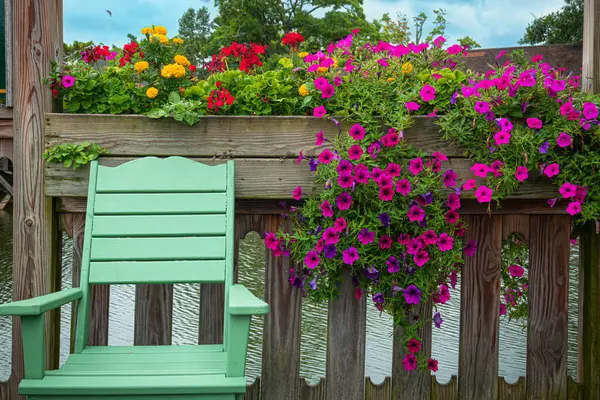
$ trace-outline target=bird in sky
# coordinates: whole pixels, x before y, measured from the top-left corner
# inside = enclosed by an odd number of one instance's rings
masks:
[[[112,12],[109,10],[105,10],[107,14],[111,17],[112,17]]]

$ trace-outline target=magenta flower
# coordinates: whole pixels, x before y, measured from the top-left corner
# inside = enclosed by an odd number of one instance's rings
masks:
[[[511,134],[507,132],[503,131],[498,131],[494,136],[495,142],[497,146],[508,144],[510,143]]]
[[[354,124],[350,129],[349,131],[349,135],[355,140],[360,140],[364,139],[366,131],[364,127],[363,127],[359,124]]]
[[[410,240],[410,236],[409,235],[405,233],[402,233],[398,235],[397,242],[402,245],[406,245],[408,244]]]
[[[334,154],[329,149],[325,149],[318,155],[318,159],[319,163],[325,164],[329,164],[333,159],[334,158]]]
[[[490,106],[488,102],[482,101],[477,101],[475,104],[474,108],[476,112],[477,112],[480,114],[485,114],[489,112],[490,110]]]
[[[353,265],[356,261],[360,259],[360,257],[356,248],[354,247],[350,247],[342,252],[343,262],[345,264],[349,265]]]
[[[572,139],[570,135],[562,131],[556,140],[556,141],[559,147],[562,148],[570,146],[572,142]]]
[[[599,113],[597,106],[593,103],[589,102],[587,102],[583,104],[583,114],[584,118],[589,120],[597,118]]]
[[[577,191],[578,187],[568,182],[567,182],[563,184],[559,190],[559,191],[563,197],[564,198],[570,198],[574,197],[577,193]]]
[[[433,41],[434,46],[438,48],[441,48],[444,43],[445,43],[446,39],[442,36],[437,36]]]
[[[377,61],[380,65],[384,67],[388,67],[389,65],[388,61],[386,60],[388,59],[378,59]]]
[[[492,198],[493,190],[487,187],[488,186],[481,185],[475,192],[475,196],[478,202],[481,203],[490,202]]]
[[[446,233],[445,232],[441,234],[440,233],[437,244],[440,251],[445,252],[451,250],[452,250],[454,242],[454,238]]]
[[[424,210],[417,206],[412,206],[409,210],[407,214],[407,216],[410,222],[420,222],[424,220],[425,214]]]
[[[337,87],[341,85],[342,83],[342,78],[341,78],[338,76],[337,75],[334,79],[334,85]]]
[[[337,171],[339,175],[351,175],[352,173],[353,167],[352,163],[347,160],[343,159],[344,160],[341,160],[336,168]]]
[[[513,277],[522,277],[524,273],[524,268],[518,265],[510,265],[508,269],[509,270],[509,274]]]
[[[455,44],[447,48],[446,52],[451,55],[455,55],[458,54],[463,53],[464,50],[462,46],[458,44]]]
[[[418,157],[417,158],[410,160],[408,170],[414,175],[418,175],[423,169],[423,162],[422,158]]]
[[[421,295],[421,291],[413,284],[411,284],[405,289],[404,294],[405,299],[407,304],[418,304],[420,301]]]
[[[441,304],[445,304],[449,299],[450,301],[450,294],[449,289],[447,285],[440,285],[439,290],[439,292],[434,294],[433,299],[432,299],[434,303]]]
[[[396,177],[400,176],[401,170],[401,168],[399,164],[393,163],[389,163],[386,168],[385,171],[392,177]]]
[[[458,174],[457,174],[452,170],[448,170],[444,172],[443,176],[442,181],[445,187],[450,188],[455,187],[456,185],[456,179],[458,178]]]
[[[498,120],[498,124],[499,124],[501,130],[507,132],[511,132],[513,128],[513,126],[511,122],[507,119],[506,118],[502,118]]]
[[[397,132],[390,132],[382,137],[381,140],[382,144],[386,147],[392,147],[396,146],[399,142],[400,137]]]
[[[428,102],[434,100],[435,98],[436,89],[432,86],[426,83],[420,91],[420,95],[423,101]]]
[[[324,135],[322,130],[316,134],[315,140],[315,144],[316,146],[320,146],[323,144],[324,140]]]
[[[447,161],[448,159],[446,155],[440,152],[434,152],[433,154],[432,152],[432,157],[437,159],[439,161]]]
[[[396,192],[406,197],[411,191],[412,190],[410,182],[406,179],[401,179],[396,182]]]
[[[320,206],[323,216],[329,218],[333,217],[334,214],[333,209],[329,201],[326,200],[322,202]]]
[[[541,129],[543,125],[541,120],[537,118],[527,118],[526,121],[529,128],[534,129]]]
[[[573,106],[571,102],[567,102],[567,103],[562,104],[560,108],[560,114],[564,116],[570,114],[575,111]]]
[[[551,178],[559,174],[560,172],[560,167],[557,163],[554,163],[547,165],[544,169],[543,173],[548,177]]]
[[[358,234],[357,238],[362,245],[366,245],[372,243],[374,240],[375,236],[375,232],[370,232],[367,228],[363,228]]]
[[[393,242],[390,236],[386,235],[383,235],[379,240],[379,247],[382,249],[387,249],[391,248]]]
[[[402,361],[405,371],[411,371],[416,369],[417,367],[417,360],[413,353],[408,353],[404,358]]]
[[[301,186],[297,186],[293,191],[293,198],[296,200],[300,200],[302,196],[302,188]]]
[[[407,350],[411,353],[416,353],[420,351],[421,347],[421,343],[420,341],[413,338],[409,340],[409,341],[407,344]]]
[[[458,222],[459,218],[459,214],[454,210],[449,210],[444,216],[447,223],[450,224],[455,224]]]
[[[279,247],[279,241],[274,233],[268,233],[265,237],[264,241],[266,248],[273,250],[278,249]]]
[[[469,240],[466,245],[463,251],[464,251],[465,255],[472,257],[475,256],[475,255],[477,251],[477,242],[473,240]]]
[[[320,261],[320,258],[317,252],[313,251],[309,251],[306,255],[304,261],[304,262],[308,268],[313,269],[317,267]]]
[[[454,193],[449,193],[448,196],[446,204],[449,209],[455,211],[459,209],[461,206],[460,200],[460,196],[458,194]]]
[[[348,155],[350,160],[359,160],[364,152],[364,151],[361,146],[357,145],[352,145],[348,150]]]
[[[366,184],[369,182],[370,177],[370,173],[368,167],[363,164],[359,164],[355,166],[354,171],[354,177],[356,182]]]
[[[386,260],[386,264],[388,273],[395,273],[400,271],[400,265],[396,257],[392,256],[391,256]]]
[[[427,230],[421,235],[421,239],[424,243],[425,245],[429,245],[436,244],[438,240],[438,236],[436,234],[433,230]]]
[[[350,175],[340,175],[337,181],[341,188],[350,188],[354,186],[354,178]]]
[[[499,160],[495,160],[490,166],[490,170],[496,178],[503,176],[503,172],[500,170],[504,167],[504,163],[503,162]]]
[[[317,90],[322,91],[325,87],[325,86],[329,85],[329,81],[325,78],[323,77],[319,77],[314,81],[314,85]]]
[[[405,102],[405,107],[406,107],[408,111],[415,111],[419,109],[420,107],[420,105],[418,103],[414,102],[407,102],[406,104]]]
[[[472,87],[468,86],[462,86],[461,88],[461,92],[463,96],[463,97],[467,98],[472,96],[474,95],[476,90]]]
[[[325,230],[322,235],[322,238],[326,245],[327,244],[337,244],[339,241],[339,233],[335,228],[331,227]]]
[[[315,117],[322,118],[326,115],[327,112],[324,106],[319,106],[314,109],[314,113],[313,114]]]
[[[574,202],[570,202],[567,207],[566,210],[569,215],[573,216],[580,213],[581,211],[581,203],[576,201],[572,201]]]
[[[62,81],[61,82],[63,87],[66,88],[72,87],[74,85],[75,79],[74,77],[69,75],[66,75],[62,77]]]
[[[339,210],[348,210],[352,204],[352,197],[349,193],[345,192],[342,192],[341,194],[336,197],[336,204]]]
[[[406,245],[406,252],[409,254],[415,254],[420,250],[423,245],[423,243],[417,239],[415,238],[409,240],[409,241]]]
[[[332,97],[335,93],[334,85],[328,84],[322,89],[322,98],[324,99],[328,99]]]
[[[474,179],[468,179],[462,186],[462,190],[464,191],[468,191],[474,189],[476,186],[476,180]]]
[[[522,182],[528,178],[528,168],[525,166],[517,166],[515,174],[515,178],[520,182]]]
[[[475,163],[471,169],[470,169],[476,177],[486,178],[488,173],[490,172],[488,165],[480,163]]]
[[[383,201],[391,201],[393,198],[394,194],[394,190],[392,186],[382,186],[380,189],[379,194],[379,198]]]

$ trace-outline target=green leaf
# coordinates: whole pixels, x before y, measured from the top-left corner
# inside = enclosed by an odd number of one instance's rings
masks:
[[[312,100],[312,95],[307,95],[309,96],[304,97],[302,104],[302,108],[304,108],[308,106]]]
[[[169,92],[168,101],[171,103],[177,103],[181,101],[181,99],[180,95],[176,92],[171,92],[170,94]]]
[[[80,109],[81,103],[77,101],[76,101],[68,104],[67,109],[68,107],[69,112],[76,112]]]

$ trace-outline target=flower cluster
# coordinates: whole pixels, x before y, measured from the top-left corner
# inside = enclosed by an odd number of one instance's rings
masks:
[[[185,67],[179,64],[175,63],[176,64],[168,64],[164,66],[161,70],[161,76],[164,78],[181,78],[185,77],[186,73],[186,71]]]
[[[300,43],[301,43],[305,41],[304,37],[299,33],[295,32],[289,32],[282,38],[281,42],[284,46],[288,46],[294,49],[296,49]]]
[[[529,247],[522,234],[518,233],[512,233],[502,244],[501,271],[501,285],[500,316],[506,315],[509,320],[513,320],[526,321],[528,313],[528,279],[527,275],[528,269]]]
[[[102,60],[111,61],[109,60],[114,60],[117,55],[117,52],[111,52],[107,46],[96,45],[98,46],[92,46],[81,52],[81,59],[86,63],[93,63]]]
[[[124,66],[128,63],[132,63],[135,55],[139,53],[139,58],[144,58],[144,53],[139,51],[139,44],[133,41],[123,46],[123,54],[119,61],[120,66]]]
[[[228,60],[238,63],[239,70],[248,73],[255,68],[263,65],[260,56],[261,55],[265,54],[266,46],[254,43],[244,44],[234,42],[229,46],[223,47],[218,55],[212,55],[211,61],[206,64],[205,67],[210,73],[225,71],[228,66]]]
[[[235,100],[234,98],[228,90],[224,88],[220,82],[216,82],[217,89],[211,91],[210,95],[207,98],[207,106],[210,111],[217,113],[224,107],[229,106],[233,104]]]

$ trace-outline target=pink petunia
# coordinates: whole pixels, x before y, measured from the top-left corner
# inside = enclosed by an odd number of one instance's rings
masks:
[[[511,122],[507,119],[506,118],[502,118],[498,120],[498,124],[499,124],[501,130],[507,132],[511,132],[513,128],[513,126]]]
[[[356,248],[354,247],[350,247],[342,252],[343,260],[344,264],[351,265],[353,265],[356,261],[360,259],[360,257]]]
[[[357,145],[352,145],[348,150],[349,159],[352,160],[359,160],[364,152],[364,151],[361,146]]]
[[[564,198],[571,198],[575,196],[576,196],[578,187],[569,182],[565,182],[560,188],[559,191],[563,197]]]
[[[449,193],[448,196],[446,203],[447,207],[451,210],[457,211],[456,210],[460,209],[461,205],[460,201],[460,197],[458,194],[454,193]]]
[[[64,77],[63,75],[61,82],[63,87],[66,88],[72,87],[74,85],[75,79],[74,77],[69,75],[65,75]]]
[[[339,210],[348,210],[352,204],[353,200],[351,195],[350,194],[346,192],[342,192],[341,194],[336,197],[336,204]]]
[[[489,188],[486,186],[482,185],[476,190],[475,195],[476,198],[479,203],[491,202],[493,191]]]
[[[551,178],[559,174],[560,172],[560,168],[559,164],[555,163],[551,163],[545,167],[543,172],[547,177]]]
[[[570,135],[565,132],[561,132],[556,140],[557,143],[560,148],[562,148],[570,146],[572,142],[572,139]]]
[[[418,103],[414,102],[408,102],[404,104],[408,111],[415,111],[419,109],[420,107],[420,105]]]
[[[412,206],[409,210],[407,214],[407,216],[410,222],[420,222],[424,219],[425,215],[425,214],[424,210],[417,206]]]
[[[422,249],[413,255],[413,260],[417,266],[421,267],[430,260],[429,254],[426,250]]]
[[[590,120],[590,119],[594,119],[598,117],[599,113],[597,106],[593,103],[589,102],[587,102],[583,104],[583,114],[584,118]]]
[[[349,134],[353,139],[358,141],[364,139],[366,131],[364,127],[362,125],[358,124],[354,124],[349,130]]]
[[[445,232],[439,235],[437,246],[438,245],[439,251],[445,252],[451,250],[452,250],[454,242],[454,238],[446,233]]]
[[[527,118],[526,121],[529,128],[534,129],[541,129],[543,125],[541,120],[537,118]]]
[[[411,191],[412,190],[410,182],[406,179],[401,179],[396,182],[396,192],[401,194],[401,195],[406,197]]]
[[[327,112],[324,106],[319,106],[315,108],[313,114],[315,117],[322,118],[327,114]]]
[[[392,245],[393,242],[390,236],[386,235],[383,235],[379,240],[379,247],[382,249],[390,249]]]
[[[322,237],[323,241],[328,245],[333,244],[337,244],[339,241],[339,232],[337,231],[332,227],[328,228],[323,232]]]
[[[334,228],[337,232],[341,232],[347,227],[347,223],[344,217],[340,217],[336,219],[334,223]]]
[[[570,202],[567,207],[566,210],[569,215],[573,216],[580,213],[581,211],[581,204],[580,202],[572,201],[574,202]]]
[[[574,110],[574,108],[571,102],[567,102],[563,104],[562,104],[560,108],[560,114],[564,116],[565,116],[573,112]]]
[[[320,258],[317,252],[313,251],[309,251],[306,255],[304,261],[304,262],[308,268],[313,269],[317,267],[320,261]]]
[[[315,88],[320,91],[326,86],[329,85],[329,81],[326,78],[322,77],[317,77],[319,78],[315,79],[314,84]]]
[[[468,191],[474,189],[476,186],[476,180],[474,179],[468,179],[462,186],[462,190],[464,191]]]
[[[519,182],[522,182],[528,178],[528,168],[525,166],[519,166],[516,168],[515,177]]]
[[[494,136],[495,143],[499,146],[507,144],[511,143],[510,142],[511,134],[507,132],[503,131],[498,131]]]
[[[293,191],[293,198],[296,200],[300,200],[302,196],[302,188],[301,186],[297,186]]]
[[[434,100],[435,98],[436,89],[432,86],[426,83],[420,91],[420,95],[423,101],[428,102]]]
[[[475,104],[474,108],[476,112],[477,112],[480,114],[485,114],[490,111],[490,106],[488,102],[482,101],[477,101]]]
[[[524,268],[518,265],[514,264],[515,265],[511,265],[508,267],[509,273],[512,277],[522,277],[524,273]]]
[[[324,217],[329,218],[333,217],[334,214],[333,209],[329,201],[326,200],[322,202],[320,206],[322,213]]]
[[[470,169],[476,177],[486,178],[488,173],[490,172],[488,165],[480,163],[475,163],[471,169]]]
[[[335,89],[333,85],[329,84],[327,84],[322,90],[322,96],[320,96],[324,99],[328,99],[332,97],[335,93]]]
[[[410,160],[408,170],[414,175],[418,175],[423,169],[423,162],[422,158],[418,157],[417,158]]]
[[[341,82],[343,82],[341,77],[337,76],[334,79],[334,86],[338,87],[339,86],[343,83]]]
[[[411,353],[408,353],[404,358],[402,361],[403,366],[406,372],[407,371],[411,371],[416,369],[417,367],[417,360],[415,356]]]
[[[359,242],[363,245],[365,245],[369,244],[373,242],[375,237],[375,232],[372,232],[365,228],[364,228],[359,232],[357,237]]]
[[[334,154],[329,149],[325,149],[318,155],[318,159],[319,163],[325,164],[329,164],[333,159],[334,158]]]
[[[384,186],[380,188],[379,197],[379,199],[383,201],[391,201],[393,198],[394,194],[394,190],[392,186]]]
[[[323,144],[324,140],[324,135],[322,130],[316,134],[315,140],[315,144],[316,146],[320,146]]]
[[[433,154],[432,152],[432,157],[435,158],[440,161],[447,161],[448,159],[448,157],[444,154],[440,152],[434,152]]]
[[[264,241],[266,248],[273,250],[279,248],[279,241],[274,233],[271,232],[266,234]]]

